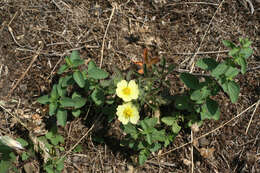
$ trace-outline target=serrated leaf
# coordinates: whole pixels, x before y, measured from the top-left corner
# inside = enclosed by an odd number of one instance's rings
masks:
[[[220,111],[218,105],[218,103],[213,100],[209,99],[207,99],[206,103],[202,105],[202,111],[200,113],[201,116],[201,120],[207,119],[211,119],[218,120],[220,116]]]
[[[236,53],[237,55],[240,50],[240,48],[238,47],[231,49],[228,54],[230,56],[235,57],[236,55]]]
[[[71,63],[73,63],[72,67],[75,68],[85,63],[84,60],[80,59],[76,59],[78,60],[75,60]]]
[[[247,38],[242,39],[244,38],[239,38],[239,41],[242,47],[246,48],[250,46],[252,44],[251,40],[250,42]]]
[[[232,42],[227,40],[223,40],[222,43],[227,47],[232,49],[237,46]]]
[[[161,131],[155,130],[154,130],[152,134],[151,132],[151,140],[153,141],[157,141],[164,142],[166,139],[165,134],[165,130],[159,130]]]
[[[210,71],[214,69],[215,69],[218,64],[218,62],[217,62],[212,58],[202,58],[204,59],[199,59],[196,64],[196,66],[197,66],[205,70],[209,70]]]
[[[140,124],[142,128],[144,131],[147,131],[151,128],[155,128],[153,127],[157,124],[157,120],[158,121],[156,117],[152,118],[149,118],[148,120],[148,118],[141,121]]]
[[[236,68],[230,66],[226,72],[225,71],[225,76],[229,78],[229,79],[233,79],[235,77],[239,74],[239,70]]]
[[[128,134],[130,134],[135,140],[138,136],[138,134],[135,126],[129,123],[123,126],[123,131]]]
[[[141,150],[139,154],[139,158],[138,161],[139,159],[139,164],[142,165],[143,165],[148,158],[148,157],[150,154],[150,152],[145,149],[143,150]]]
[[[246,59],[248,58],[253,54],[253,50],[250,48],[241,48],[240,53],[239,51],[240,56]]]
[[[95,62],[91,60],[88,64],[88,71],[92,69],[97,68],[95,63],[93,63]]]
[[[73,79],[75,80],[79,87],[84,88],[85,84],[85,81],[83,75],[80,71],[75,71],[73,74]]]
[[[79,109],[75,109],[77,110],[72,110],[72,115],[75,117],[79,117],[81,113],[81,110]]]
[[[70,59],[73,65],[74,65],[74,63],[75,61],[80,59],[80,56],[78,51],[74,50],[73,50],[70,56]]]
[[[246,73],[247,69],[247,64],[245,59],[241,57],[237,59],[236,58],[236,62],[241,66],[241,73],[244,74]]]
[[[57,113],[56,117],[57,115],[57,124],[63,126],[61,127],[65,127],[67,120],[67,111],[62,109],[58,109]]]
[[[59,69],[57,73],[60,74],[64,73],[69,67],[67,64],[63,64],[65,65],[62,65]]]
[[[109,75],[107,72],[101,69],[97,68],[92,68],[89,70],[88,68],[88,76],[91,78],[98,80],[107,78]]]
[[[163,117],[161,120],[162,122],[169,126],[173,125],[175,123],[176,119],[177,118],[169,116],[167,117]]]
[[[218,64],[216,68],[212,70],[211,75],[214,77],[218,77],[223,74],[227,71],[228,67],[225,63],[221,63],[219,64]]]
[[[64,159],[60,159],[57,161],[57,165],[56,168],[58,171],[62,171],[64,168],[64,160],[66,159],[62,158]]]
[[[198,89],[199,87],[199,82],[198,78],[188,73],[181,73],[180,78],[182,80],[186,86],[192,89]]]
[[[50,99],[48,95],[45,95],[40,97],[37,99],[37,103],[38,102],[42,104],[48,104],[50,101]]]
[[[60,103],[62,107],[74,107],[75,105],[75,103],[74,99],[67,97],[63,97],[60,99]]]
[[[22,157],[21,157],[23,161],[27,160],[29,157],[29,155],[25,152],[23,152],[22,155]]]
[[[94,101],[96,105],[100,106],[100,105],[104,104],[105,98],[104,94],[102,90],[96,88],[92,93],[91,96],[92,100]]]
[[[209,113],[213,116],[217,114],[218,111],[219,113],[219,107],[217,102],[209,98],[206,100],[206,105]]]
[[[58,106],[57,102],[53,102],[49,104],[49,115],[51,116],[55,114]]]
[[[234,82],[235,81],[230,81],[228,84],[228,93],[230,97],[232,103],[238,102],[237,101],[239,96],[240,90],[240,89],[239,85]]]
[[[149,152],[154,152],[158,151],[161,147],[160,143],[157,142],[153,144],[152,148],[148,149],[151,151]]]

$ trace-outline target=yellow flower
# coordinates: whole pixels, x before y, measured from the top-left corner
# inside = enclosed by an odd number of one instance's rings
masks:
[[[133,99],[137,99],[139,94],[139,91],[138,86],[135,82],[134,80],[131,80],[128,84],[126,80],[121,80],[123,81],[120,81],[117,85],[116,93],[118,97],[122,98],[125,102],[131,101]]]
[[[121,121],[124,125],[128,123],[129,121],[133,124],[137,124],[138,121],[140,117],[139,118],[139,113],[136,107],[130,102],[126,103],[122,105],[120,105],[117,107],[117,111],[116,113],[118,117],[119,121]]]

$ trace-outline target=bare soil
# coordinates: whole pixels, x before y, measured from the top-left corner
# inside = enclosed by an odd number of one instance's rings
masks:
[[[259,101],[260,92],[260,0],[242,0],[244,1],[230,0],[217,1],[209,0],[202,1],[160,0],[147,0],[143,1],[133,0],[110,0],[106,1],[98,0],[83,1],[79,0],[40,0],[36,1],[24,0],[0,0],[0,101],[5,102],[4,109],[0,107],[0,133],[17,137],[26,136],[27,132],[7,111],[19,116],[23,120],[30,121],[32,120],[24,118],[28,115],[38,114],[42,119],[47,120],[46,108],[35,102],[38,97],[50,91],[53,83],[57,80],[57,70],[71,50],[79,50],[82,58],[91,59],[100,64],[103,55],[102,67],[111,72],[111,66],[115,65],[124,70],[128,70],[131,66],[131,58],[141,58],[144,47],[149,48],[150,56],[165,57],[168,63],[178,64],[177,71],[189,70],[192,58],[212,57],[220,60],[227,57],[227,49],[222,45],[222,40],[230,40],[238,43],[238,37],[246,37],[253,42],[252,47],[254,52],[248,63],[249,70],[245,76],[240,76],[236,79],[241,87],[241,93],[238,103],[232,104],[224,94],[217,97],[221,107],[221,119],[217,121],[207,121],[194,135],[194,139],[219,127],[218,129],[206,136],[196,140],[193,148],[194,164],[191,164],[191,145],[189,144],[172,151],[170,151],[191,141],[190,132],[181,131],[174,143],[162,151],[153,155],[145,165],[139,167],[133,166],[130,158],[131,152],[120,147],[117,140],[113,138],[113,133],[118,125],[114,124],[104,138],[104,143],[100,144],[93,142],[92,134],[102,129],[102,124],[80,142],[84,149],[80,154],[70,153],[67,158],[64,172],[141,172],[192,172],[192,165],[195,173],[228,173],[232,172],[243,173],[255,173],[260,172],[260,108],[256,109],[247,133],[245,133],[255,107],[249,109],[226,125],[221,126],[258,101]],[[65,138],[65,150],[68,151],[90,128],[82,118],[71,120],[64,129],[59,129]],[[25,76],[14,89],[16,83],[29,66],[39,47],[42,41],[43,48]],[[177,93],[183,87],[178,78],[178,71],[171,78],[173,84],[172,90]],[[34,164],[40,166],[43,161],[39,158],[35,158]],[[40,131],[44,131],[48,126],[42,125]],[[21,171],[25,163],[21,163]],[[199,52],[195,57],[194,52]]]

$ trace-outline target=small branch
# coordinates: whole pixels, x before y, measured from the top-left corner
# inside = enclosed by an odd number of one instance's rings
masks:
[[[250,126],[252,122],[252,120],[257,109],[259,105],[260,101],[259,99],[252,114],[248,125],[246,130],[245,134],[247,134]]]
[[[109,27],[113,16],[116,8],[116,5],[114,5],[112,11],[112,12],[110,16],[109,21],[106,28],[102,43],[101,54],[100,67],[101,69],[103,61],[104,49],[105,41],[108,30]]]

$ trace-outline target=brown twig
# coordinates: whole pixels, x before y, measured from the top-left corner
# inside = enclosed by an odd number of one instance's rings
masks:
[[[19,84],[23,79],[28,72],[31,67],[36,60],[40,53],[40,52],[43,48],[43,42],[40,41],[40,43],[39,41],[40,45],[36,53],[36,54],[32,59],[29,65],[26,70],[21,76],[16,83],[9,92],[7,96],[8,97],[10,96]]]
[[[252,122],[252,120],[257,109],[259,105],[260,101],[259,99],[252,114],[248,125],[246,130],[245,134],[247,134],[250,126]]]
[[[105,41],[108,30],[109,27],[113,16],[116,8],[116,5],[114,5],[110,16],[109,21],[106,28],[102,43],[101,53],[100,68],[102,67],[104,53],[104,49]]]

